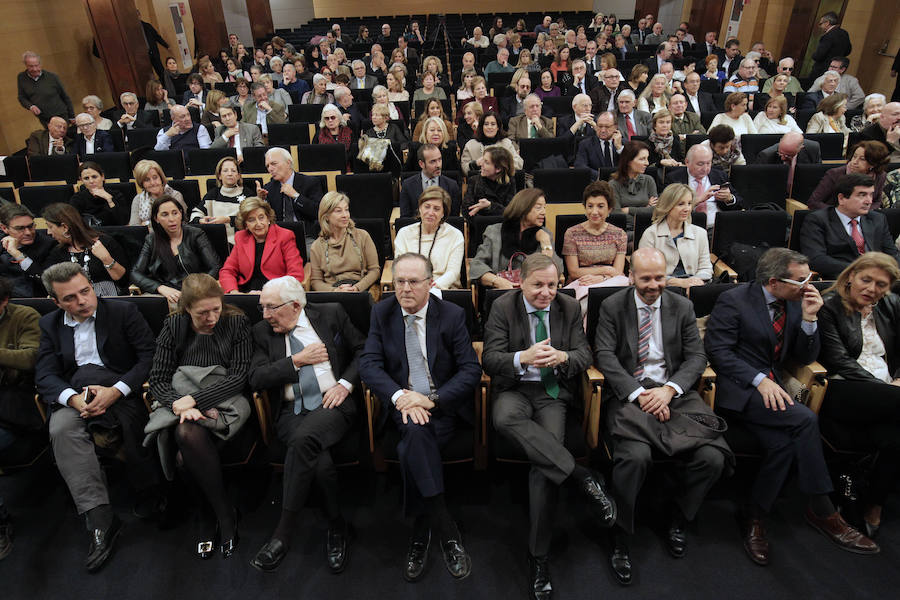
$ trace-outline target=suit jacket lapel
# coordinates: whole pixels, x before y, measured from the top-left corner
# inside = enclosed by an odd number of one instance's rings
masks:
[[[429,372],[433,373],[435,363],[439,349],[440,327],[440,308],[436,299],[429,294],[429,303],[428,310],[426,314],[426,357],[429,368]]]
[[[762,286],[755,284],[750,289],[750,299],[753,306],[753,309],[760,321],[761,326],[766,333],[772,348],[774,350],[776,340],[771,318],[769,312]]]
[[[836,209],[831,208],[828,213],[829,224],[837,238],[845,241],[844,242],[853,253],[857,253],[857,248],[855,243],[852,238],[847,232],[842,223],[840,218],[837,214]]]
[[[624,331],[629,333],[624,336],[628,345],[630,364],[627,365],[631,372],[637,364],[638,329],[637,308],[634,301],[634,288],[632,287],[629,293],[624,296],[624,305],[622,313],[625,319]]]
[[[877,248],[877,244],[872,242],[876,242],[874,234],[874,223],[872,218],[867,214],[859,217],[859,221],[860,227],[865,243],[868,248]],[[855,248],[855,241],[854,246]]]
[[[677,325],[676,312],[672,303],[671,299],[667,298],[667,294],[664,290],[661,295],[660,318],[662,331],[663,353],[668,375],[671,377],[676,371],[672,363],[672,356],[674,349],[679,345],[677,331],[674,329]]]
[[[109,366],[109,361],[105,354],[105,344],[108,338],[108,324],[109,315],[104,300],[98,300],[98,306],[96,311],[95,324],[95,335],[98,353],[103,361],[105,365]]]
[[[555,348],[559,349],[568,348],[568,343],[569,331],[563,319],[562,305],[558,298],[554,298],[550,312],[550,327],[551,345]]]

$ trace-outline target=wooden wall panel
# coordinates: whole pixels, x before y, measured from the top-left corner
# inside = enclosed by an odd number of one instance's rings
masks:
[[[227,30],[221,0],[190,0],[190,6],[196,29],[196,43],[200,53],[208,53],[211,58],[217,56],[220,49],[227,46]]]
[[[254,40],[268,36],[274,32],[274,26],[271,8],[269,0],[246,0],[247,10],[250,21],[252,35]],[[247,43],[252,43],[252,40]]]

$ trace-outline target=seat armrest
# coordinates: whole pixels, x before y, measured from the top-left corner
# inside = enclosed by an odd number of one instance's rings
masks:
[[[375,453],[375,425],[379,408],[377,401],[372,391],[363,383],[364,401],[366,411],[370,453]]]
[[[789,215],[793,217],[795,211],[800,210],[808,210],[808,206],[804,203],[796,200],[792,198],[786,198],[786,210]]]
[[[601,405],[601,389],[605,381],[604,375],[597,369],[593,366],[589,366],[584,375],[583,387],[584,413],[584,425],[588,446],[592,449],[596,448],[599,443],[600,427]]]
[[[697,390],[704,402],[712,409],[714,409],[716,388],[716,380],[717,374],[708,364],[698,382],[698,388]]]
[[[270,405],[267,393],[263,391],[253,393],[253,401],[257,414],[262,439],[264,444],[269,445],[270,413]]]
[[[784,369],[809,389],[807,400],[807,405],[815,414],[819,413],[828,386],[827,371],[820,363],[816,362],[802,365],[796,364],[790,364]]]
[[[710,252],[710,260],[712,263],[715,277],[719,279],[723,273],[727,273],[727,277],[731,280],[732,283],[737,283],[738,279],[738,274],[728,265],[716,255]]]
[[[380,282],[382,291],[391,291],[393,287],[392,266],[393,260],[386,260],[382,269],[381,277]]]

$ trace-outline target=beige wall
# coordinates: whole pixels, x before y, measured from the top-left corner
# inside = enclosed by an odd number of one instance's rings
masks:
[[[850,70],[859,78],[861,86],[866,93],[877,92],[883,93],[890,99],[896,80],[889,76],[894,54],[900,51],[900,24],[896,3],[892,12],[885,9],[889,3],[882,0],[851,0],[847,7],[842,25],[849,33],[853,47]],[[888,42],[887,53],[892,56],[882,56],[877,54],[886,40]]]
[[[87,94],[96,94],[108,105],[112,101],[102,63],[91,54],[93,38],[90,23],[82,3],[74,0],[9,0],[3,3],[3,19],[0,23],[0,38],[3,42],[5,60],[0,61],[0,79],[6,83],[11,93],[0,96],[0,112],[4,117],[0,122],[0,154],[7,155],[23,148],[30,132],[41,127],[39,121],[17,102],[15,87],[16,75],[24,70],[20,54],[29,49],[41,55],[44,68],[59,75],[77,113],[81,109],[80,99]]]
[[[488,14],[495,8],[504,11],[545,11],[550,8],[554,11],[585,10],[590,12],[593,8],[593,0],[560,0],[550,3],[545,0],[521,0],[511,3],[494,3],[481,0],[441,0],[437,1],[397,0],[376,6],[369,0],[313,0],[315,16],[319,18],[370,15],[374,13],[389,15],[403,15],[433,13],[479,13]],[[276,28],[283,26],[276,22]]]

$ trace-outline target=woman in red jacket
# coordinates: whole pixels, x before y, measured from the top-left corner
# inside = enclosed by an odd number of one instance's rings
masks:
[[[281,276],[290,275],[300,281],[304,280],[303,262],[298,249],[294,233],[274,224],[275,213],[268,203],[255,196],[247,198],[241,202],[235,223],[241,230],[235,233],[234,248],[219,273],[221,286],[226,293],[237,291],[243,293],[254,292],[258,293],[267,281]]]

